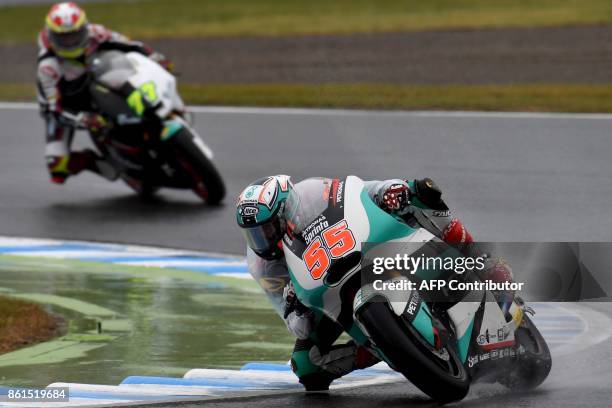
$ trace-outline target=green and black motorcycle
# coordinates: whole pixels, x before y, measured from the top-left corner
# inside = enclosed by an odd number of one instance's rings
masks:
[[[429,295],[419,290],[406,290],[400,295],[372,289],[372,283],[363,278],[369,251],[374,251],[378,244],[390,243],[421,246],[439,240],[418,224],[402,222],[380,209],[370,198],[361,179],[350,176],[344,179],[308,179],[297,184],[287,200],[286,212],[291,231],[283,238],[283,248],[297,296],[303,304],[339,323],[356,342],[366,346],[430,397],[442,403],[463,399],[475,380],[498,382],[512,388],[535,388],[545,380],[551,370],[551,357],[547,344],[527,314],[525,305],[517,297],[505,313],[491,292],[485,290],[464,292],[460,299],[444,302],[427,300]],[[428,279],[418,273],[414,276],[399,275],[387,278],[389,282],[400,283],[407,280]]]

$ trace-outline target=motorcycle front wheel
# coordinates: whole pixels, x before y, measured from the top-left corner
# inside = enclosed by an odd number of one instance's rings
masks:
[[[437,351],[406,321],[397,316],[391,309],[387,302],[369,302],[358,311],[358,319],[366,330],[376,347],[394,369],[400,372],[410,381],[422,391],[441,404],[463,399],[469,391],[471,380],[455,349],[449,346]]]
[[[187,128],[183,128],[180,132],[173,137],[169,142],[173,145],[177,159],[180,165],[185,172],[191,179],[191,189],[203,200],[208,204],[213,205],[217,204],[225,197],[226,191],[225,185],[219,173],[213,163],[198,147],[194,142],[193,138],[198,136],[192,134]]]

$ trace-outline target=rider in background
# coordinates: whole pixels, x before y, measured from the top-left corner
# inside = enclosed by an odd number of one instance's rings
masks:
[[[171,71],[172,65],[168,59],[139,42],[131,41],[125,36],[107,29],[101,25],[89,23],[84,10],[72,2],[64,2],[52,6],[46,17],[45,26],[38,35],[39,50],[37,76],[38,99],[42,115],[46,123],[46,146],[45,155],[52,182],[62,184],[71,175],[75,175],[84,170],[88,170],[114,181],[118,176],[117,171],[106,161],[92,150],[69,151],[76,127],[83,127],[94,133],[101,131],[106,125],[104,118],[94,112],[89,99],[87,67],[96,52],[104,50],[135,51],[147,56],[157,62],[165,68]]]
[[[324,315],[318,317],[298,300],[290,280],[281,241],[288,228],[284,215],[286,199],[293,188],[289,176],[280,175],[260,179],[253,182],[239,195],[237,202],[237,221],[247,241],[247,260],[250,273],[263,289],[291,333],[297,337],[291,361],[293,371],[307,390],[327,390],[332,381],[355,370],[368,367],[379,361],[370,351],[352,341],[338,345],[333,344],[343,331],[342,327]],[[419,180],[409,180],[394,179],[383,181],[366,181],[365,186],[371,199],[382,209],[401,218],[414,212],[424,214],[428,219],[422,226],[446,242],[458,247],[470,245],[474,240],[459,219],[451,217],[451,212],[441,197],[441,191],[431,179],[426,178]],[[490,267],[485,278],[497,281],[512,280],[511,271],[503,264],[496,264]],[[417,206],[419,211],[413,211]]]

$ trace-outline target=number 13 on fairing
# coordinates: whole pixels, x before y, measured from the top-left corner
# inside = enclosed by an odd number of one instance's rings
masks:
[[[349,252],[357,245],[353,234],[348,227],[346,220],[343,220],[328,228],[313,240],[304,252],[303,259],[312,278],[316,280],[320,279],[327,271],[331,264],[332,259],[340,258]]]

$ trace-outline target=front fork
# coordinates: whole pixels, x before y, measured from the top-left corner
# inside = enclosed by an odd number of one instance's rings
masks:
[[[208,145],[203,141],[194,128],[190,125],[186,119],[178,115],[174,115],[173,117],[164,121],[162,131],[160,137],[161,141],[168,141],[183,129],[186,129],[191,134],[193,143],[209,160],[213,160],[214,154]]]

